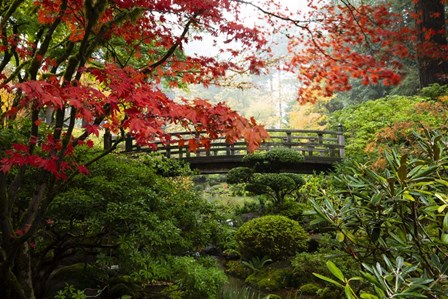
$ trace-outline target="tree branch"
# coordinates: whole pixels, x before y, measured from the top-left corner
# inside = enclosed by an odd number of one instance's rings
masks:
[[[149,74],[152,70],[166,62],[174,53],[176,49],[180,46],[182,39],[184,39],[189,30],[190,25],[194,22],[193,21],[204,11],[198,11],[192,16],[186,24],[185,23],[184,29],[180,36],[178,37],[176,42],[171,46],[163,57],[158,61],[154,63],[142,70],[143,74]]]

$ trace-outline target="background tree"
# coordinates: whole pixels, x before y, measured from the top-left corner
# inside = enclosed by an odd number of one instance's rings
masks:
[[[403,78],[404,63],[408,59],[418,62],[418,66],[421,88],[433,83],[446,83],[446,72],[447,50],[445,20],[445,2],[438,0],[426,1],[422,0],[414,1],[414,8],[387,1],[375,1],[361,2],[342,0],[329,2],[311,1],[310,9],[302,19],[295,19],[298,30],[290,33],[290,51],[294,53],[290,66],[299,68],[299,79],[304,84],[299,90],[299,100],[303,102],[312,101],[321,96],[330,96],[336,92],[347,91],[352,88],[352,79],[359,79],[364,86],[371,84],[385,86],[397,85]]]

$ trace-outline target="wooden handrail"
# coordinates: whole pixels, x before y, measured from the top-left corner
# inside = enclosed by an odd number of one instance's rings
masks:
[[[269,129],[267,130],[270,136],[270,140],[263,142],[260,146],[260,150],[268,150],[278,147],[284,147],[293,149],[299,151],[306,157],[321,157],[342,159],[345,154],[345,141],[341,124],[336,131],[320,130],[301,130]],[[169,157],[183,159],[193,157],[232,156],[246,155],[248,152],[246,143],[241,139],[232,144],[225,143],[225,137],[220,137],[215,140],[211,141],[211,145],[208,149],[201,148],[194,152],[188,151],[188,145],[179,146],[178,141],[199,138],[199,134],[195,132],[174,132],[170,134],[173,138],[167,145],[158,140],[153,141],[153,147],[136,145],[134,139],[128,135],[125,140],[125,145],[124,152],[159,152]],[[104,135],[104,148],[107,149],[112,143],[113,138],[110,133]]]

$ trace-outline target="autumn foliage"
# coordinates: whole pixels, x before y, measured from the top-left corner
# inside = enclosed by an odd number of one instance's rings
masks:
[[[245,26],[239,16],[242,4],[235,1],[143,0],[123,1],[115,0],[13,0],[0,3],[0,90],[2,97],[1,107],[0,192],[1,227],[0,240],[0,297],[13,298],[34,298],[32,261],[29,253],[30,239],[44,223],[46,211],[57,194],[79,173],[88,173],[88,166],[116,148],[129,133],[139,145],[150,145],[156,141],[184,144],[194,151],[199,147],[209,145],[209,140],[224,136],[229,143],[244,138],[253,151],[267,135],[266,131],[252,119],[245,119],[223,103],[213,105],[202,99],[172,99],[166,93],[167,88],[197,84],[209,85],[231,68],[236,71],[260,72],[265,63],[255,53],[268,50],[264,33],[257,27]],[[204,32],[227,37],[225,43],[237,43],[247,51],[233,51],[234,59],[230,61],[220,60],[215,57],[187,56],[183,49],[188,42],[200,41]],[[110,149],[88,162],[77,154],[80,146],[93,146],[94,135],[100,138],[105,129],[117,136]],[[170,126],[202,134],[198,139],[182,140],[170,135]],[[30,177],[36,178],[30,183]]]
[[[338,92],[351,90],[353,80],[358,80],[364,85],[374,85],[381,84],[385,86],[397,85],[406,74],[403,64],[407,61],[420,61],[420,78],[430,71],[432,77],[421,81],[423,86],[433,83],[444,83],[447,79],[448,46],[446,42],[445,18],[443,12],[444,2],[439,0],[423,1],[413,1],[416,7],[403,5],[404,9],[398,13],[393,11],[391,5],[384,1],[377,5],[363,4],[355,5],[347,1],[332,2],[322,1],[308,1],[310,10],[304,17],[305,22],[297,23],[298,29],[297,34],[291,36],[289,47],[290,52],[294,53],[289,66],[299,70],[298,77],[303,84],[298,92],[299,102],[315,102],[318,97],[329,97]],[[432,68],[428,67],[432,62]]]

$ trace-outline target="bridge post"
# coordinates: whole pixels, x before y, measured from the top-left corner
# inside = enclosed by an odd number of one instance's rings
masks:
[[[167,140],[165,147],[166,153],[165,155],[167,158],[171,158],[171,145],[170,140]]]
[[[308,147],[308,154],[311,158],[313,155],[314,150],[314,146],[313,144],[315,140],[315,138],[314,137],[310,137],[309,139],[309,143],[307,147]]]
[[[112,134],[111,134],[109,129],[108,128],[105,130],[104,137],[103,135],[104,140],[103,147],[104,151],[111,149],[112,145]]]
[[[323,134],[324,133],[320,132],[318,134],[318,143],[321,144],[323,143]]]
[[[338,126],[338,145],[342,147],[339,148],[339,157],[342,158],[345,156],[345,138],[343,134],[343,126],[344,125],[340,124]]]
[[[286,132],[287,136],[286,143],[287,141],[287,147],[290,148],[292,147],[292,144],[291,131],[288,131]]]

